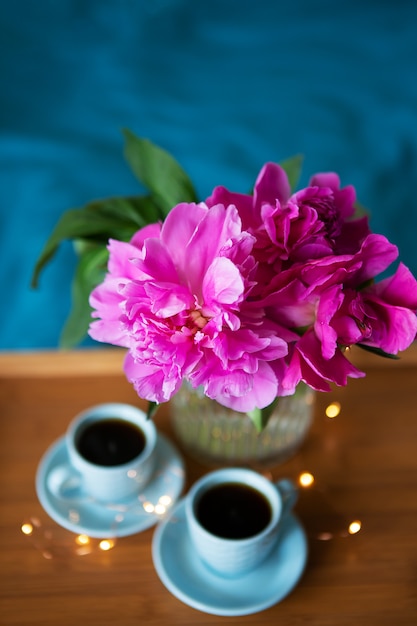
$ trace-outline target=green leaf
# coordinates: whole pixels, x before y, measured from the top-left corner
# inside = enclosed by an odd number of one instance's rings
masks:
[[[158,403],[151,401],[150,401],[148,405],[147,415],[147,419],[152,419],[154,416],[160,405]]]
[[[355,211],[354,218],[356,219],[370,215],[370,211],[363,205],[359,202],[357,200],[354,204]]]
[[[247,413],[250,418],[254,424],[259,434],[265,428],[273,411],[274,411],[279,400],[279,398],[275,398],[275,400],[271,404],[266,407],[262,409],[257,408]]]
[[[135,225],[140,228],[148,224],[157,222],[159,218],[158,208],[152,198],[148,195],[136,195],[138,196],[120,197],[112,197],[94,201],[86,205],[85,210],[97,214],[102,218],[108,217],[108,219],[115,218],[118,223]]]
[[[146,188],[150,190],[156,203],[161,210],[164,219],[172,207],[181,202],[198,202],[192,182],[186,173],[174,158],[167,152],[146,139],[139,138],[126,128],[123,132],[125,139],[125,156],[133,172]]]
[[[372,353],[378,356],[394,360],[400,360],[400,357],[398,355],[387,353],[381,349],[376,347],[370,346],[363,344],[358,343],[357,346],[364,350]]]
[[[291,191],[295,190],[297,186],[301,173],[304,158],[302,154],[297,154],[281,162],[280,161],[280,166],[284,169],[288,177],[290,185]]]
[[[89,297],[92,290],[95,287],[103,280],[106,270],[108,258],[108,250],[102,246],[96,246],[86,250],[86,251],[80,258],[74,277],[72,285],[72,306],[70,314],[66,322],[60,337],[60,344],[62,348],[69,349],[73,348],[83,340],[87,334],[89,325],[92,320],[91,315],[92,310],[89,304]]]
[[[128,241],[139,228],[158,220],[158,214],[155,204],[149,197],[143,196],[135,197],[118,197],[94,201],[81,208],[68,210],[61,217],[47,241],[36,263],[32,279],[32,288],[37,286],[40,273],[46,264],[52,259],[61,243],[65,240],[72,240],[85,239],[107,244],[109,237],[125,241]]]

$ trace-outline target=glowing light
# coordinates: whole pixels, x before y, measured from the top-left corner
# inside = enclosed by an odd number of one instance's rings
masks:
[[[325,411],[325,413],[327,417],[332,419],[338,416],[341,410],[341,404],[338,402],[332,402],[332,403],[328,405]]]
[[[304,472],[300,474],[299,479],[299,484],[303,487],[310,487],[314,482],[314,476],[309,472]]]
[[[147,513],[152,513],[155,511],[155,507],[151,502],[147,501],[143,503],[143,507],[144,509]]]
[[[78,545],[83,546],[88,545],[90,542],[90,537],[84,534],[81,534],[76,537],[75,541]]]
[[[108,551],[110,550],[114,547],[115,543],[112,539],[103,539],[105,540],[101,540],[99,544],[99,548],[103,551]]]
[[[161,515],[165,514],[166,510],[166,507],[162,504],[159,503],[155,506],[154,511],[157,515]]]
[[[129,478],[136,478],[137,474],[137,471],[132,469],[128,471],[127,474]]]
[[[31,535],[34,529],[33,530],[33,525],[29,523],[24,523],[23,525],[22,523],[21,529],[22,533],[26,535]]]
[[[165,506],[165,507],[169,506],[172,502],[172,500],[171,496],[167,495],[164,495],[159,498],[159,503]]]
[[[354,534],[358,533],[361,529],[361,522],[358,520],[354,520],[356,521],[352,521],[349,526],[348,529],[349,534]]]

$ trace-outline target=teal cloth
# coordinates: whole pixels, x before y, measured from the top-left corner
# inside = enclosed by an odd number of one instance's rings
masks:
[[[317,171],[338,171],[344,184],[354,184],[361,202],[371,210],[371,227],[399,245],[402,260],[417,274],[415,237],[417,230],[417,3],[365,0],[294,0],[285,3],[274,0],[211,0],[196,2],[192,0],[18,0],[0,5],[0,130],[1,300],[0,349],[25,349],[55,347],[70,306],[70,283],[75,263],[72,247],[67,243],[41,277],[40,288],[34,292],[29,285],[34,263],[45,241],[63,211],[98,197],[135,193],[142,190],[123,160],[121,128],[125,126],[170,150],[190,174],[202,198],[218,183],[246,193],[264,161],[277,161],[299,152],[305,155],[302,185]]]

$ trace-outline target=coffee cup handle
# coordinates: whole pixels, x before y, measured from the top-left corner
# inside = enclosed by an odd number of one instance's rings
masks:
[[[69,464],[62,464],[52,469],[47,478],[47,485],[49,490],[53,496],[61,500],[74,500],[86,495],[82,491],[82,475]]]
[[[286,517],[291,511],[298,499],[298,490],[294,482],[289,479],[285,478],[278,481],[274,484],[281,496],[282,500],[282,512],[281,514],[282,518]]]

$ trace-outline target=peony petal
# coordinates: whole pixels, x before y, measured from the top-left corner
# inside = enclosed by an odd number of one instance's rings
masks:
[[[118,320],[96,320],[91,323],[89,327],[88,333],[91,338],[97,341],[104,342],[116,346],[129,348],[131,344],[131,340],[127,333],[124,325]]]
[[[206,214],[199,224],[198,228],[195,232],[187,247],[187,258],[186,263],[187,271],[187,275],[191,284],[195,290],[200,290],[206,272],[211,264],[225,246],[231,246],[232,240],[239,237],[241,233],[241,222],[235,207],[231,206],[226,208],[222,205],[215,205]]]
[[[140,249],[142,249],[144,243],[146,239],[151,238],[160,238],[161,228],[162,227],[160,223],[153,223],[155,224],[150,224],[144,227],[135,233],[131,239],[130,244]]]
[[[283,369],[282,360],[272,364],[274,371],[281,375],[281,378],[278,377],[279,385],[279,389],[283,390],[285,395],[290,395],[294,393],[297,386],[302,379],[301,362],[300,353],[296,350],[292,350],[291,358],[287,367]]]
[[[291,192],[290,186],[286,172],[282,167],[274,163],[269,162],[263,166],[257,178],[254,188],[254,205],[260,213],[263,204],[266,203],[273,205],[278,201],[283,205],[288,199]]]
[[[322,356],[321,345],[314,332],[310,330],[306,332],[297,344],[297,348],[305,365],[308,365],[312,372],[326,381],[333,382],[339,386],[346,386],[348,377],[359,378],[364,376],[365,374],[352,365],[344,356],[340,350],[336,350],[334,356],[330,359],[326,359]],[[306,379],[307,384],[312,384],[312,380]],[[307,370],[303,366],[303,376]]]
[[[390,305],[375,299],[368,299],[368,313],[370,306],[372,313],[372,319],[371,324],[372,330],[369,340],[362,342],[374,346],[375,346],[390,354],[395,354],[408,348],[415,339],[417,332],[417,318],[414,312],[407,308]]]
[[[156,315],[163,318],[168,318],[173,316],[192,307],[194,302],[193,298],[186,287],[174,283],[160,282],[157,283],[149,282],[145,284],[144,289],[151,302],[151,311]]]
[[[154,402],[160,403],[168,401],[179,389],[181,385],[181,380],[180,376],[172,377],[168,380],[162,369],[156,365],[151,365],[136,361],[130,353],[128,352],[125,358],[124,365],[124,370],[126,377],[133,385],[135,390],[141,398]]]
[[[137,280],[142,278],[142,274],[132,262],[133,259],[141,258],[141,251],[134,246],[128,243],[110,239],[108,247],[109,252],[108,271],[112,276],[119,276],[128,279]]]
[[[244,284],[238,268],[228,259],[224,257],[217,257],[210,265],[204,277],[202,291],[205,308],[218,304],[235,305],[241,300],[244,289]]]
[[[213,381],[210,382],[205,391],[208,396],[214,399],[219,403],[236,411],[245,413],[256,408],[262,409],[269,405],[276,398],[277,392],[277,381],[272,368],[266,362],[260,362],[258,371],[254,374],[250,375],[241,371],[231,372],[224,372]]]
[[[179,281],[178,275],[172,259],[169,253],[160,240],[151,238],[146,240],[143,247],[143,258],[135,260],[135,265],[152,279],[162,281],[164,282],[169,281],[173,283],[178,283]]]
[[[182,272],[190,265],[190,258],[188,254],[187,247],[199,225],[208,211],[207,207],[203,204],[185,203],[181,203],[173,208],[166,217],[161,230],[161,242],[167,250],[182,279],[186,275]]]
[[[354,260],[360,260],[362,264],[361,269],[355,274],[353,282],[355,286],[359,286],[369,280],[374,278],[387,269],[398,256],[398,248],[389,242],[387,238],[381,235],[371,234],[366,237],[359,252],[354,256]]]
[[[335,252],[338,254],[354,254],[359,251],[364,240],[370,233],[368,218],[369,217],[365,216],[362,218],[345,222],[342,226],[340,235],[335,242]]]
[[[417,309],[417,281],[408,268],[401,262],[394,275],[377,283],[371,290],[378,294],[388,303],[398,306],[406,307],[416,311]]]
[[[321,349],[323,358],[328,360],[334,355],[337,348],[337,334],[335,330],[331,325],[333,318],[343,302],[343,297],[341,285],[335,285],[322,293],[318,303],[316,320],[314,324],[314,329],[317,337],[321,343]]]
[[[340,187],[340,178],[337,173],[331,172],[326,172],[322,173],[318,173],[312,176],[309,183],[309,186],[327,187],[333,190],[338,190]]]
[[[242,222],[242,226],[244,230],[253,229],[257,228],[261,222],[259,212],[254,211],[253,202],[253,197],[250,195],[232,192],[231,192],[222,186],[218,186],[213,191],[211,196],[206,199],[205,204],[210,207],[220,204],[226,207],[231,205],[235,206]]]

